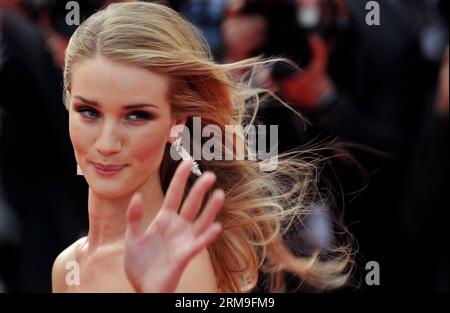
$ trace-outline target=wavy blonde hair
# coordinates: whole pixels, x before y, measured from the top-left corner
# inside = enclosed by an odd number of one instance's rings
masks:
[[[303,283],[321,290],[343,286],[348,280],[352,262],[352,251],[349,244],[336,245],[331,250],[310,255],[296,256],[285,241],[285,236],[294,224],[300,223],[312,204],[322,199],[316,183],[320,167],[318,154],[292,151],[279,157],[277,170],[273,171],[261,171],[260,166],[264,161],[250,160],[198,161],[200,169],[213,171],[217,177],[216,185],[225,191],[225,202],[217,218],[223,226],[222,234],[208,248],[217,279],[219,289],[225,292],[245,292],[253,290],[257,285],[261,273],[267,274],[263,283],[268,291],[285,291],[285,272],[294,273]],[[202,125],[216,125],[226,134],[225,125],[235,125],[246,126],[253,123],[263,94],[269,92],[231,79],[230,71],[239,68],[253,68],[259,65],[268,65],[272,60],[252,59],[230,64],[218,64],[213,60],[208,46],[197,30],[177,13],[164,5],[154,3],[132,2],[111,5],[93,15],[80,25],[70,40],[66,53],[64,73],[64,102],[68,109],[72,73],[74,65],[82,60],[99,54],[115,61],[139,66],[166,75],[170,80],[168,95],[173,116],[177,118],[189,117],[187,125],[192,128],[192,116],[201,117]],[[172,177],[177,164],[171,157],[168,145],[160,169],[161,183],[165,192]],[[236,153],[237,144],[248,144],[245,134],[242,130],[233,143],[231,153]],[[229,146],[221,140],[223,151]],[[253,112],[247,108],[253,103]]]

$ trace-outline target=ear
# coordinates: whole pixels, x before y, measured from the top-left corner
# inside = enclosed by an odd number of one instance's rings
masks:
[[[183,117],[183,118],[174,121],[174,123],[171,128],[168,141],[171,144],[173,144],[175,140],[183,134],[183,130],[184,130],[186,126],[185,125],[187,121],[187,117]]]

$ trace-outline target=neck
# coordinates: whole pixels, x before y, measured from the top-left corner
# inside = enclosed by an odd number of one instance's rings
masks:
[[[127,223],[126,214],[133,192],[122,197],[112,199],[103,197],[90,188],[89,189],[88,205],[89,221],[88,246],[89,250],[94,250],[100,246],[116,243],[124,240]],[[140,192],[144,201],[143,225],[147,226],[156,215],[162,205],[164,199],[164,195],[161,186],[158,175],[147,180],[149,181],[134,192]]]

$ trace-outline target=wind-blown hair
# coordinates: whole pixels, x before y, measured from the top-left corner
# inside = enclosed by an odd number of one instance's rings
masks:
[[[320,169],[320,160],[317,154],[303,151],[292,151],[279,157],[276,171],[262,171],[261,166],[268,162],[259,160],[198,160],[200,169],[213,171],[217,177],[216,186],[225,190],[225,202],[217,218],[224,230],[208,248],[220,290],[226,292],[250,292],[257,284],[261,273],[266,273],[264,284],[268,291],[285,291],[285,272],[293,273],[305,284],[323,290],[342,286],[347,282],[352,266],[352,245],[335,243],[332,249],[311,254],[295,255],[285,240],[288,231],[308,214],[312,205],[318,201],[323,201],[317,186],[317,179]],[[215,62],[205,41],[196,29],[173,10],[160,4],[139,2],[112,4],[93,15],[80,25],[71,38],[66,53],[64,73],[64,102],[68,109],[72,73],[75,65],[85,59],[100,55],[117,62],[135,65],[166,75],[169,79],[168,95],[173,116],[177,118],[188,117],[187,125],[192,129],[192,117],[201,117],[202,126],[216,124],[225,135],[225,125],[243,126],[233,145],[233,151],[227,152],[236,153],[237,144],[249,145],[245,127],[253,122],[265,90],[232,79],[230,72],[235,69],[269,65],[273,60],[255,58],[231,64],[219,64]],[[161,184],[165,193],[178,162],[171,159],[168,144],[160,169]],[[227,149],[224,140],[220,140],[223,152]],[[251,103],[254,110],[247,110]]]

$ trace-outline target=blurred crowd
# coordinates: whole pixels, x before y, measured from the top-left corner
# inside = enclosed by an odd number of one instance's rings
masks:
[[[279,125],[279,153],[318,142],[334,141],[333,148],[322,152],[330,161],[321,173],[323,188],[334,189],[335,205],[317,209],[318,215],[307,222],[309,229],[298,229],[298,236],[308,236],[310,248],[325,248],[329,244],[330,216],[343,213],[345,223],[358,244],[356,283],[349,291],[449,291],[448,186],[448,0],[379,0],[379,25],[368,25],[367,16],[371,11],[362,0],[173,0],[166,2],[200,29],[218,62],[233,62],[256,56],[286,58],[297,64],[298,68],[279,62],[255,72],[255,83],[272,91],[305,117],[301,118],[278,101],[272,100],[263,103],[258,118],[259,123]],[[66,24],[66,0],[0,0],[0,288],[0,292],[47,292],[51,290],[51,269],[54,258],[67,246],[87,232],[87,185],[84,179],[76,175],[75,160],[68,132],[68,117],[62,102],[62,72],[65,48],[76,26]],[[365,264],[370,261],[379,262],[382,280],[379,286],[369,286],[364,283]],[[82,21],[103,6],[115,1],[90,0],[79,2]],[[245,78],[246,72],[234,72],[235,79]]]

